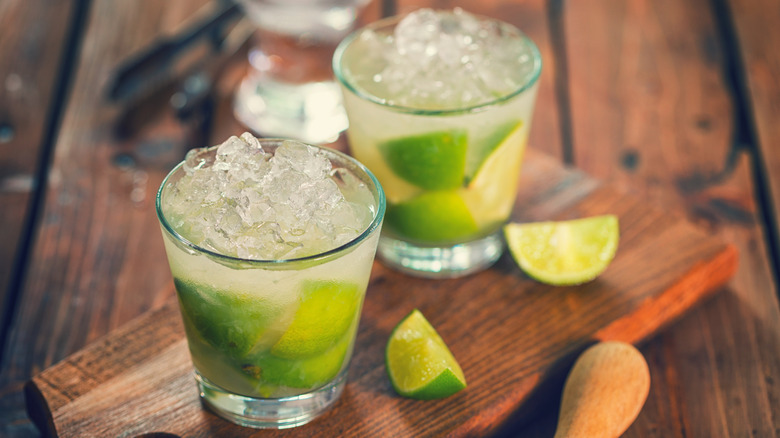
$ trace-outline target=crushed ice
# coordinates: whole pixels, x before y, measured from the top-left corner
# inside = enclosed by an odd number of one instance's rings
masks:
[[[371,213],[365,206],[366,197],[356,201],[346,200],[341,188],[349,187],[343,183],[346,169],[333,169],[331,161],[315,148],[291,141],[284,141],[273,154],[264,151],[260,142],[248,132],[239,137],[232,137],[217,147],[191,150],[186,157],[184,166],[185,174],[173,187],[166,201],[166,216],[173,227],[188,240],[204,248],[228,255],[249,259],[291,259],[319,253],[339,246],[358,236],[371,220]],[[362,187],[360,196],[371,196],[367,188],[352,176],[350,182]]]
[[[365,45],[366,56],[358,62],[352,73],[361,86],[391,104],[419,108],[444,109],[476,105],[488,102],[517,90],[528,80],[535,70],[531,46],[521,35],[505,24],[472,15],[459,8],[449,11],[420,9],[404,17],[397,25],[393,34],[387,35],[368,30],[360,35],[359,44]]]

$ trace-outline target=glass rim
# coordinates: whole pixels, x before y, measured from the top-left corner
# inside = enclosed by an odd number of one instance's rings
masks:
[[[205,248],[190,241],[175,230],[168,221],[162,209],[162,200],[163,190],[174,175],[181,170],[186,160],[179,162],[166,176],[161,183],[156,195],[155,206],[157,217],[164,230],[182,244],[193,250],[221,261],[238,264],[249,264],[260,267],[278,268],[284,266],[296,264],[303,264],[333,258],[337,255],[352,249],[367,239],[376,232],[383,220],[386,207],[386,198],[383,188],[373,173],[364,165],[352,157],[340,151],[291,139],[279,138],[259,138],[259,142],[271,142],[280,143],[286,141],[292,141],[322,150],[327,154],[331,154],[353,165],[368,176],[374,187],[372,194],[376,193],[376,213],[368,226],[359,234],[347,242],[329,250],[307,256],[288,259],[251,259],[228,255]],[[208,149],[218,148],[218,145],[207,148]]]
[[[529,89],[539,81],[542,69],[542,58],[537,44],[516,26],[501,20],[477,14],[470,14],[480,19],[499,23],[517,33],[530,48],[534,65],[533,73],[515,90],[489,101],[465,107],[448,109],[427,109],[387,103],[387,100],[363,91],[345,76],[342,64],[343,57],[348,47],[366,30],[375,30],[398,22],[409,14],[402,14],[378,20],[352,32],[340,42],[335,50],[332,60],[332,69],[337,80],[348,90],[360,98],[396,111],[416,115],[439,116],[456,115],[480,111],[509,100]]]

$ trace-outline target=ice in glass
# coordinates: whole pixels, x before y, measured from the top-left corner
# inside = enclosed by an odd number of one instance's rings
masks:
[[[350,125],[347,132],[352,154],[374,172],[384,187],[388,204],[383,234],[379,244],[379,256],[390,265],[415,274],[434,277],[459,276],[487,267],[499,257],[503,249],[499,231],[510,215],[516,195],[517,183],[532,116],[541,64],[540,54],[534,43],[514,27],[502,22],[470,14],[460,9],[445,11],[422,9],[403,17],[395,17],[374,23],[352,34],[339,45],[334,56],[334,71],[341,84]]]
[[[157,197],[157,210],[197,379],[203,399],[217,414],[240,424],[257,427],[290,427],[300,425],[319,415],[339,397],[344,384],[384,212],[384,196],[378,182],[359,162],[339,152],[287,140],[258,140],[249,134],[231,138],[220,146],[194,150],[165,179]]]

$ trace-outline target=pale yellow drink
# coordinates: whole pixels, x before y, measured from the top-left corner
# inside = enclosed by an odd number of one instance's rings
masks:
[[[542,60],[535,45],[516,29],[506,24],[456,11],[424,11],[412,19],[414,25],[438,27],[431,35],[411,35],[421,40],[402,49],[397,47],[401,38],[409,38],[397,32],[410,18],[397,17],[373,24],[343,41],[334,58],[334,69],[344,91],[344,101],[350,121],[348,136],[352,154],[375,173],[386,192],[388,207],[379,254],[387,263],[406,271],[427,276],[455,276],[488,267],[502,252],[499,229],[510,217],[517,191],[517,183],[532,117]],[[498,58],[480,53],[492,48],[486,38],[481,46],[459,32],[458,26],[488,26],[507,53]],[[453,28],[451,39],[460,41],[462,51],[455,58],[434,55],[443,51],[438,37]],[[493,76],[473,78],[470,74],[449,77],[457,69],[480,68],[481,63],[488,63]],[[416,69],[411,79],[403,77],[407,69]],[[420,51],[413,59],[408,52],[414,49]],[[478,47],[470,53],[469,41]],[[420,62],[418,67],[409,67],[410,62]]]
[[[241,139],[233,138],[221,146],[197,151],[171,172],[162,185],[157,198],[157,209],[200,393],[207,406],[225,418],[246,426],[284,428],[305,424],[336,402],[343,389],[383,217],[384,197],[378,182],[359,162],[339,152],[289,141],[260,140],[245,134]]]

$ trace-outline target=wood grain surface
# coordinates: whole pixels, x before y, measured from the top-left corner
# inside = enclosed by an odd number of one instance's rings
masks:
[[[506,255],[494,268],[465,278],[437,281],[410,277],[374,263],[346,391],[333,410],[307,426],[276,435],[317,436],[482,436],[525,423],[560,397],[561,380],[578,353],[596,340],[617,340],[636,343],[646,339],[724,284],[737,269],[736,249],[700,231],[675,214],[655,208],[635,194],[597,183],[580,172],[564,169],[548,158],[531,152],[525,163],[514,220],[522,221],[577,218],[609,213],[619,215],[621,240],[618,252],[608,270],[592,283],[574,287],[550,287],[528,279]],[[134,436],[142,433],[163,432],[195,437],[205,429],[216,435],[252,435],[255,431],[239,428],[206,413],[199,402],[181,326],[175,323],[177,304],[174,299],[162,309],[34,378],[28,390],[31,417],[55,430],[59,436]],[[422,311],[446,341],[467,375],[468,389],[450,398],[427,403],[400,398],[393,392],[384,368],[384,349],[392,328],[415,307]]]
[[[777,225],[768,229],[768,237],[774,244],[775,252],[773,256],[776,264],[780,266],[780,254],[777,249],[780,245],[780,232],[777,226],[780,222],[780,150],[780,126],[777,122],[780,118],[780,77],[774,73],[780,70],[780,55],[774,42],[780,41],[780,28],[775,25],[775,20],[780,14],[780,3],[770,0],[730,0],[723,6],[726,14],[733,13],[733,37],[741,43],[736,47],[730,75],[735,87],[739,87],[739,102],[742,106],[740,117],[742,129],[739,133],[740,146],[753,151],[753,169],[759,181],[758,194],[766,203],[767,211],[763,212],[769,221]]]
[[[456,6],[518,25],[536,41],[545,60],[529,145],[602,180],[626,185],[665,210],[680,212],[701,228],[735,246],[740,253],[740,266],[725,290],[640,347],[649,364],[653,382],[648,402],[625,437],[706,437],[780,436],[780,314],[777,298],[780,263],[778,216],[777,106],[778,48],[777,3],[769,0],[614,1],[510,0],[373,0],[368,21],[384,10],[408,11],[421,6],[444,8]],[[217,84],[214,117],[196,126],[173,117],[164,95],[150,123],[123,140],[112,134],[115,116],[124,109],[104,100],[103,90],[120,62],[192,16],[207,0],[134,1],[86,0],[59,2],[4,0],[0,4],[0,141],[0,221],[0,295],[8,306],[0,318],[0,436],[33,437],[40,435],[26,417],[22,387],[27,380],[149,310],[161,308],[173,295],[150,200],[163,173],[191,146],[215,143],[244,129],[232,118],[230,95],[241,68],[231,69]],[[557,410],[544,408],[525,428],[504,430],[506,436],[552,436]],[[556,213],[540,206],[521,217],[546,218]],[[3,122],[9,120],[15,131],[10,141],[3,140]],[[45,166],[31,186],[30,178],[39,162]],[[11,291],[4,284],[11,277],[18,281]],[[40,208],[28,209],[32,198]],[[347,148],[343,139],[333,146]],[[30,236],[19,234],[28,226]]]
[[[741,268],[727,290],[700,311],[695,311],[674,328],[648,344],[644,351],[650,362],[652,386],[647,405],[626,436],[705,436],[709,437],[770,436],[777,434],[780,405],[774,383],[780,375],[780,357],[767,351],[780,351],[780,316],[769,251],[761,225],[762,207],[752,199],[755,191],[750,147],[738,135],[743,110],[727,69],[735,62],[722,19],[709,1],[604,2],[568,2],[564,14],[571,95],[572,135],[576,166],[600,178],[624,182],[670,209],[682,209],[695,222],[725,237],[739,248]],[[734,16],[733,20],[742,20],[756,13],[757,7]]]
[[[17,288],[14,268],[19,268],[24,261],[26,240],[33,224],[27,222],[39,191],[39,167],[47,164],[44,159],[50,151],[47,135],[54,115],[48,110],[57,101],[61,78],[58,74],[68,60],[65,51],[73,5],[67,2],[61,2],[50,7],[44,7],[45,1],[34,0],[26,2],[5,2],[0,7],[0,27],[3,31],[0,40],[0,54],[4,55],[0,67],[0,206],[0,263],[0,323],[10,310],[5,305],[13,305]]]
[[[101,336],[154,307],[158,307],[174,293],[166,288],[171,276],[161,261],[148,255],[164,251],[153,209],[154,193],[172,163],[180,160],[187,133],[169,116],[159,121],[131,143],[115,140],[111,126],[120,109],[104,97],[111,74],[123,59],[141,49],[196,11],[207,0],[167,3],[146,0],[139,2],[91,2],[83,28],[73,30],[82,33],[72,84],[62,85],[70,88],[46,176],[43,199],[24,280],[13,318],[13,325],[3,346],[3,358],[0,375],[0,435],[35,436],[35,432],[23,412],[22,388],[24,380]],[[54,2],[62,5],[51,10],[42,2],[36,2],[35,11],[47,10],[46,14],[34,16],[29,24],[42,31],[47,28],[46,16],[53,26],[67,23],[67,9],[56,11],[70,2]],[[117,158],[125,155],[135,158],[132,166]],[[63,36],[54,36],[52,41],[60,41]]]

